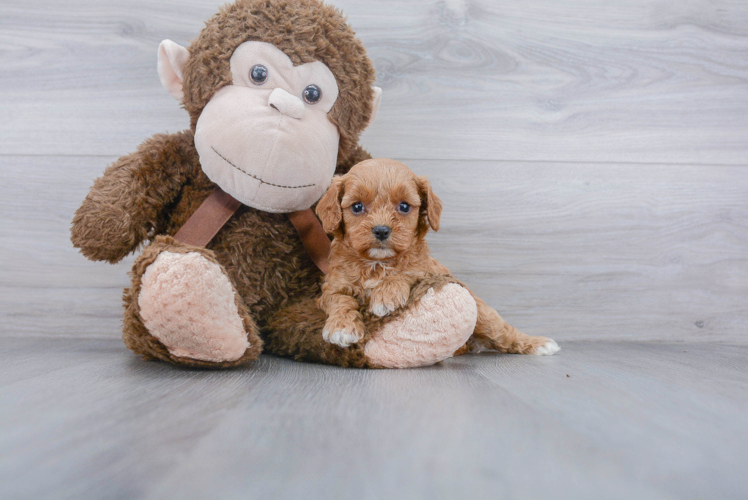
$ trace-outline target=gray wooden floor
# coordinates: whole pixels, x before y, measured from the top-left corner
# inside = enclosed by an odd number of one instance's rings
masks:
[[[132,258],[116,266],[87,262],[68,242],[72,214],[104,167],[153,134],[187,128],[188,116],[159,85],[154,56],[164,37],[187,45],[224,0],[151,1],[147,0],[0,0],[0,493],[0,498],[636,498],[748,498],[748,145],[748,3],[743,0],[407,0],[337,0],[368,49],[385,97],[377,119],[361,141],[375,156],[397,158],[431,179],[445,206],[441,232],[429,236],[435,256],[522,331],[558,339],[563,351],[551,358],[486,355],[462,357],[422,370],[365,372],[302,364],[269,357],[246,369],[222,373],[180,370],[135,358],[120,342],[121,296]]]
[[[35,339],[6,339],[0,346],[0,428],[0,498],[126,498],[566,498],[570,499],[745,498],[748,487],[748,364],[748,346],[706,344],[570,342],[553,358],[487,354],[455,358],[431,368],[395,371],[365,371],[306,364],[264,356],[251,368],[225,372],[181,370],[126,354],[115,340],[49,338],[41,342]]]

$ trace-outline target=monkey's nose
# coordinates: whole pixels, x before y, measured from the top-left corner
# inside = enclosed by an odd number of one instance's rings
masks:
[[[391,228],[387,226],[377,226],[372,229],[372,232],[378,240],[383,241],[387,239],[391,233]]]
[[[279,111],[282,114],[293,118],[300,119],[304,116],[305,106],[301,99],[280,88],[275,88],[271,93],[268,99],[268,105]]]

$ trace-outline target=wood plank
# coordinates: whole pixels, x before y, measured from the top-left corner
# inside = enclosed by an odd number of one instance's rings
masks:
[[[561,341],[577,339],[694,340],[748,342],[748,167],[646,166],[421,160],[407,162],[416,173],[429,175],[445,206],[441,232],[428,236],[436,257],[513,324],[528,333],[546,335]],[[116,266],[86,261],[69,243],[69,221],[91,184],[113,157],[59,157],[52,166],[48,157],[5,157],[0,160],[6,181],[0,187],[0,261],[4,262],[0,283],[0,315],[4,318],[0,336],[50,335],[119,337],[121,288],[127,285],[132,258]]]
[[[612,5],[604,0],[515,2],[436,0],[362,2],[358,0],[337,0],[371,53],[385,97],[378,119],[362,140],[376,156],[405,158],[484,159],[594,162],[647,162],[693,164],[744,164],[748,145],[748,5],[741,0],[671,2],[667,0],[640,0]],[[154,67],[158,41],[167,37],[184,44],[195,35],[221,2],[170,2],[79,0],[62,3],[45,0],[4,3],[0,24],[0,62],[5,70],[0,75],[0,150],[5,154],[126,154],[152,133],[184,129],[188,122],[185,112],[160,88]]]
[[[748,213],[748,169],[741,167],[703,167],[652,165],[539,164],[487,162],[408,161],[414,172],[431,176],[437,194],[444,200],[443,231],[430,237],[435,256],[515,326],[531,334],[539,334],[558,339],[616,338],[620,339],[715,340],[748,341]]]
[[[429,368],[410,370],[350,370],[265,357],[249,368],[221,372],[177,369],[163,363],[143,362],[113,340],[53,339],[3,339],[0,343],[0,425],[0,495],[4,498],[265,498],[643,498],[741,498],[748,489],[743,467],[748,457],[748,375],[746,346],[570,342],[554,357],[499,355],[462,356]]]
[[[3,263],[0,275],[0,315],[3,319],[0,336],[86,336],[116,338],[120,336],[122,311],[121,299],[122,289],[130,283],[127,274],[135,258],[129,257],[115,265],[87,261],[71,244],[69,230],[73,215],[96,178],[101,175],[106,165],[117,159],[113,157],[22,157],[2,156],[0,162],[5,181],[0,185],[0,259]]]

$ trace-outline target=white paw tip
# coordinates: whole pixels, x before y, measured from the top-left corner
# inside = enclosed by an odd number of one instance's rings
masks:
[[[355,334],[346,329],[343,329],[329,333],[326,331],[323,332],[323,339],[330,343],[335,344],[341,347],[347,347],[361,339]]]
[[[534,355],[552,355],[558,352],[560,348],[556,342],[552,340],[548,340],[544,345],[537,348]]]
[[[388,308],[384,303],[380,303],[378,304],[371,304],[369,309],[371,313],[379,317],[387,316],[392,310]]]

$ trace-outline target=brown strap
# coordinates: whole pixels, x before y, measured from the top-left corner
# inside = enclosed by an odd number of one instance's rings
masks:
[[[288,216],[300,237],[305,248],[314,262],[323,274],[327,274],[329,267],[329,259],[331,243],[320,222],[310,207],[310,209],[289,213]]]
[[[242,204],[218,186],[213,193],[204,201],[174,236],[177,241],[194,246],[206,246]]]
[[[204,201],[174,236],[177,241],[194,246],[206,246],[242,204],[218,186],[213,193]],[[331,244],[321,224],[311,209],[289,213],[288,216],[300,237],[305,248],[316,265],[325,275],[328,271],[328,262]]]

